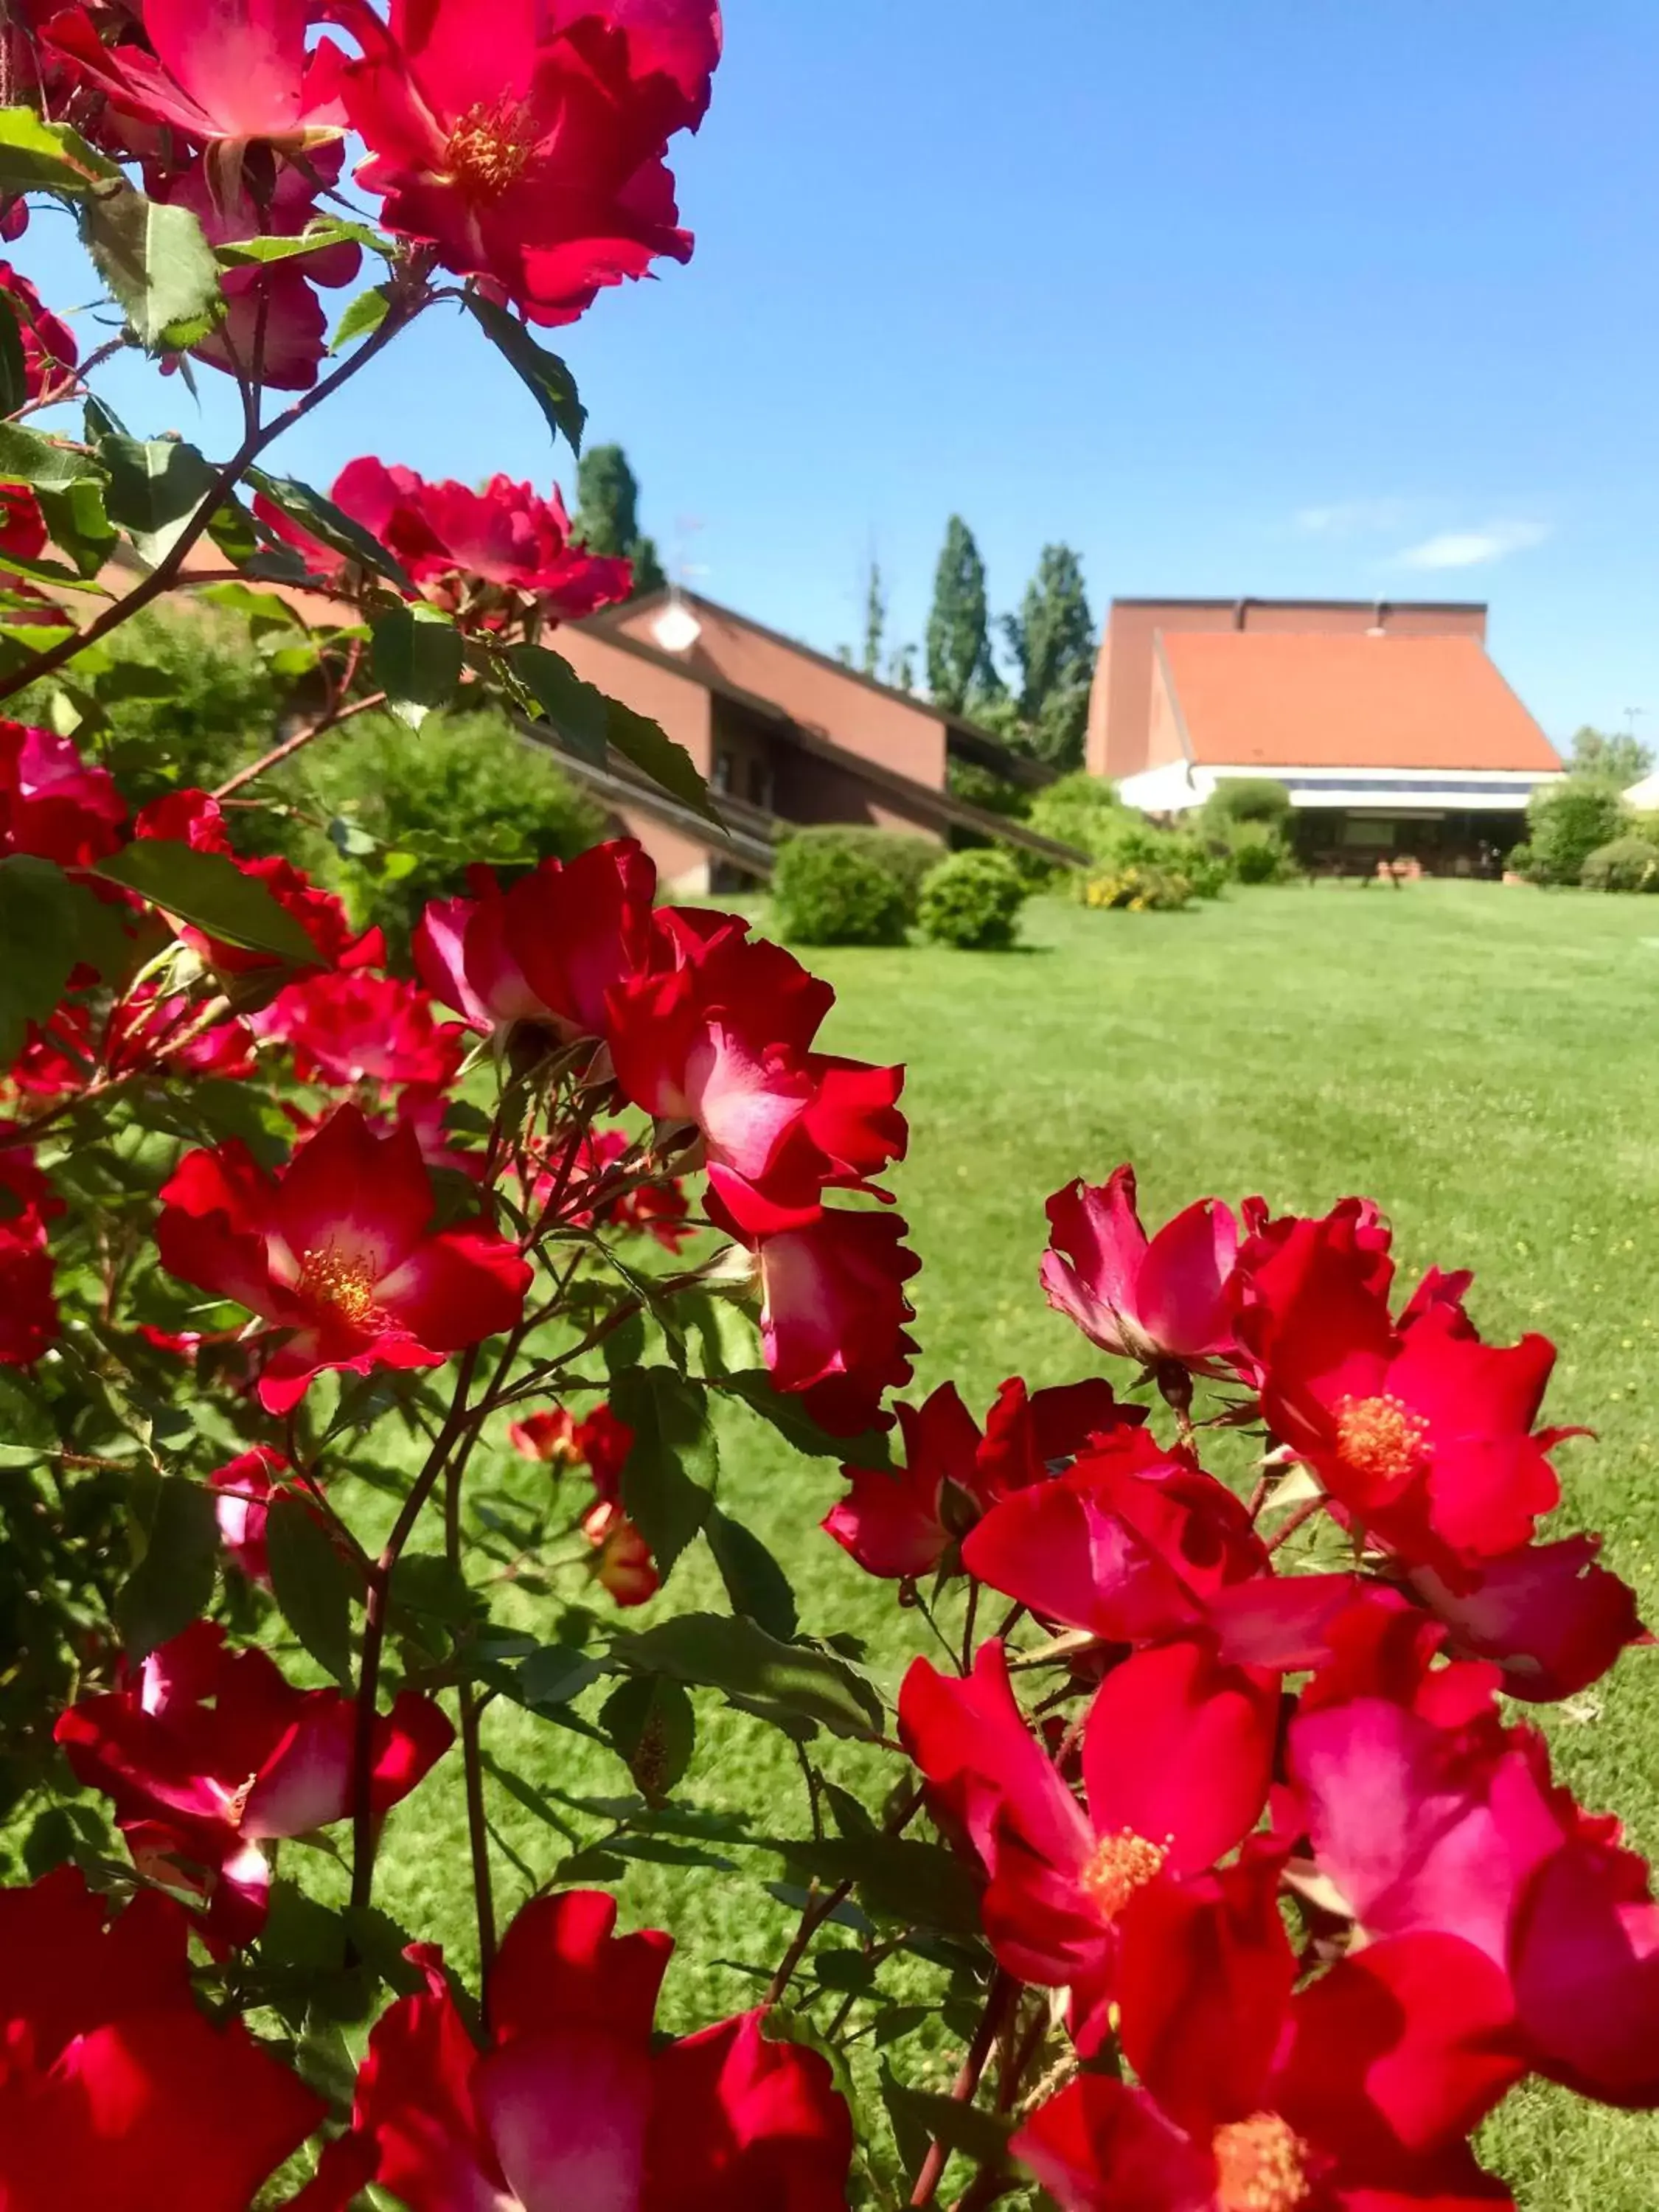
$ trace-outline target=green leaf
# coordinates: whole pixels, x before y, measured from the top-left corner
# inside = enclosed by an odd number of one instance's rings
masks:
[[[384,287],[376,287],[360,295],[350,302],[337,325],[329,347],[330,353],[337,353],[352,342],[372,334],[385,319],[390,306],[389,290]]]
[[[681,1682],[717,1688],[733,1704],[799,1736],[819,1723],[838,1735],[868,1740],[882,1734],[883,1709],[873,1686],[847,1662],[809,1645],[784,1644],[745,1619],[694,1613],[677,1617],[641,1632],[618,1634],[612,1643],[613,1660],[631,1673],[663,1673]]]
[[[704,1528],[733,1611],[750,1618],[769,1634],[786,1643],[793,1639],[798,1629],[798,1613],[793,1592],[785,1571],[772,1553],[750,1528],[714,1507],[709,1513]]]
[[[67,125],[49,124],[27,106],[0,109],[0,191],[10,195],[38,189],[73,196],[83,195],[97,184],[119,180],[119,167]]]
[[[518,1676],[520,1697],[528,1706],[541,1709],[567,1704],[605,1673],[603,1663],[577,1646],[555,1644],[530,1653],[519,1663]]]
[[[621,1684],[605,1702],[599,1721],[647,1803],[655,1808],[671,1794],[687,1771],[695,1745],[696,1720],[687,1690],[669,1676],[659,1674],[635,1676]]]
[[[135,337],[150,351],[173,350],[199,341],[225,312],[218,264],[196,215],[183,205],[156,203],[125,183],[92,195],[85,203],[82,220],[82,239],[100,273],[125,313]]]
[[[373,534],[310,486],[297,479],[274,477],[262,469],[251,468],[246,480],[300,527],[346,558],[384,576],[410,598],[416,595],[413,582],[397,559]]]
[[[386,241],[366,226],[325,217],[315,218],[302,233],[289,234],[264,234],[222,244],[215,248],[221,264],[232,269],[283,262],[327,249],[344,242],[367,244],[383,252],[389,251]]]
[[[136,891],[168,913],[225,942],[310,966],[319,963],[315,946],[294,917],[277,903],[262,882],[239,871],[229,860],[171,840],[137,839],[98,866],[97,874]]]
[[[102,471],[94,458],[26,425],[0,422],[0,479],[25,483],[38,489],[56,489],[85,481],[101,483]]]
[[[112,1609],[131,1658],[136,1662],[185,1629],[203,1613],[213,1593],[219,1534],[212,1493],[185,1478],[161,1477],[157,1483],[143,1557],[116,1595]]]
[[[272,1591],[278,1607],[302,1647],[346,1688],[352,1679],[351,1611],[355,1586],[352,1573],[314,1517],[296,1498],[281,1498],[271,1500],[266,1520],[266,1540]]]
[[[901,2127],[914,2143],[919,2135],[936,2140],[949,2150],[958,2151],[981,2166],[1001,2165],[1014,2124],[1012,2116],[1003,2119],[972,2104],[941,2094],[915,2089],[898,2083],[884,2065],[883,2094],[894,2124],[896,2138],[901,2138]]]
[[[380,617],[372,624],[372,665],[374,684],[385,690],[392,710],[416,727],[428,712],[450,703],[459,683],[463,663],[462,641],[452,622],[433,611],[399,605]]]
[[[609,1401],[615,1415],[634,1431],[634,1441],[622,1474],[621,1492],[623,1509],[648,1546],[664,1581],[708,1516],[718,1476],[718,1451],[705,1390],[664,1368],[644,1368],[617,1376]]]
[[[836,1437],[823,1430],[795,1395],[778,1391],[767,1370],[759,1369],[734,1372],[720,1380],[716,1387],[736,1396],[768,1423],[799,1453],[861,1467],[888,1468],[892,1464],[890,1442],[884,1431],[872,1431],[855,1438]]]
[[[27,1377],[14,1370],[0,1369],[0,1464],[32,1464],[58,1444],[58,1434],[49,1413]]]
[[[605,698],[606,734],[610,745],[628,758],[652,781],[705,818],[720,827],[720,818],[709,797],[707,784],[684,748],[668,737],[659,724],[615,699]]]
[[[543,647],[525,645],[510,648],[506,657],[513,674],[572,751],[601,767],[606,760],[607,702],[603,693],[580,678],[563,658]]]
[[[67,1811],[60,1807],[50,1807],[36,1816],[23,1841],[21,1852],[25,1871],[33,1883],[73,1858],[77,1833]]]
[[[530,390],[556,438],[562,434],[579,455],[586,417],[577,394],[574,380],[564,361],[539,346],[522,323],[503,308],[472,292],[465,303],[491,341]]]
[[[79,953],[76,902],[70,881],[53,863],[31,855],[13,855],[0,860],[0,1065],[10,1066],[22,1048],[27,1023],[46,1021],[62,998]]]
[[[765,1845],[784,1857],[792,1869],[832,1887],[852,1881],[866,1911],[874,1916],[947,1934],[974,1936],[981,1930],[980,1889],[959,1859],[940,1844],[878,1832],[865,1836],[794,1840],[772,1839]]]
[[[107,517],[103,485],[94,474],[59,487],[37,486],[37,496],[53,544],[69,556],[78,575],[84,580],[97,577],[118,543],[118,533]]]
[[[107,436],[99,442],[97,451],[110,476],[104,502],[109,520],[132,533],[142,555],[152,566],[170,548],[166,535],[195,512],[213,485],[216,472],[198,448],[174,438],[143,441],[121,436]]]

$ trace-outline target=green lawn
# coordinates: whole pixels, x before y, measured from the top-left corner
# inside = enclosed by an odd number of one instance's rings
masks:
[[[1091,1372],[1091,1349],[1036,1290],[1047,1193],[1133,1158],[1152,1219],[1203,1194],[1265,1193],[1278,1207],[1321,1209],[1352,1189],[1376,1194],[1393,1217],[1402,1267],[1473,1266],[1476,1317],[1496,1337],[1539,1328],[1561,1346],[1550,1418],[1595,1425],[1601,1442],[1565,1448],[1566,1521],[1606,1530],[1608,1562],[1636,1583],[1659,1618],[1654,1540],[1659,1431],[1653,1400],[1659,1323],[1658,902],[1447,884],[1393,890],[1332,885],[1249,892],[1182,915],[1089,914],[1045,899],[1029,909],[1027,948],[1003,957],[916,950],[810,955],[841,993],[830,1042],[848,1053],[907,1061],[914,1154],[896,1179],[924,1270],[916,1283],[921,1389],[953,1376],[978,1412],[1007,1374],[1052,1384]],[[726,1437],[726,1493],[789,1564],[809,1629],[858,1628],[889,1680],[925,1633],[815,1528],[841,1486],[829,1462],[789,1462],[747,1425]],[[1659,2194],[1659,2126],[1528,2092],[1493,2126],[1491,2148],[1529,2212],[1646,2212]],[[1618,1805],[1639,1845],[1659,1850],[1658,1652],[1630,1654],[1614,1678],[1553,1721],[1560,1766],[1590,1803]],[[781,1917],[763,1889],[777,1863],[738,1851],[734,1872],[685,1878],[641,1864],[621,1887],[623,1921],[667,1923],[708,1962],[775,1957]],[[459,1776],[449,1761],[389,1831],[383,1899],[415,1929],[468,1955]],[[708,1702],[687,1797],[744,1801],[769,1823],[803,1833],[804,1792],[787,1745]],[[496,1709],[487,1723],[499,1753],[545,1786],[577,1793],[622,1787],[619,1768],[571,1735]],[[684,1958],[671,1977],[667,2017],[682,2021],[753,2000],[737,1970]],[[501,1792],[491,1806],[506,1843],[539,1880],[568,1846]],[[497,1868],[504,1911],[523,1893],[525,1878],[503,1858]],[[689,1597],[710,1582],[696,1559],[681,1570]]]

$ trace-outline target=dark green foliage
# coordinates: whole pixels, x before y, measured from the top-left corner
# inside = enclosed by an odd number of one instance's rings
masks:
[[[884,833],[831,829],[801,832],[788,839],[779,850],[772,885],[777,927],[786,940],[804,945],[891,945],[902,943],[915,901],[902,873],[871,848],[871,840]],[[894,839],[894,843],[921,842]]]
[[[1535,857],[1530,842],[1523,841],[1511,848],[1505,860],[1505,867],[1510,872],[1530,878],[1535,866]]]
[[[1005,635],[1018,672],[1019,705],[1030,750],[1059,768],[1074,767],[1081,762],[1095,653],[1094,628],[1078,554],[1064,544],[1044,546],[1036,574],[1028,586],[1018,616],[1004,618]]]
[[[1593,852],[1619,836],[1626,824],[1626,812],[1618,788],[1606,781],[1574,774],[1558,784],[1534,791],[1528,806],[1529,840],[1533,856],[1531,872],[1538,881],[1558,884],[1577,884],[1583,866]]]
[[[1641,835],[1631,834],[1615,839],[1591,852],[1583,865],[1579,881],[1587,889],[1607,892],[1659,892],[1659,844]]]
[[[1226,846],[1232,878],[1243,885],[1283,882],[1296,872],[1294,858],[1279,830],[1262,821],[1247,820],[1235,826]]]
[[[1114,787],[1105,780],[1078,769],[1033,795],[1026,816],[1030,827],[1043,835],[1072,846],[1090,856],[1103,855],[1128,824],[1138,819],[1121,803]]]
[[[577,477],[578,506],[574,525],[574,534],[595,554],[629,558],[634,565],[633,595],[638,598],[661,588],[666,580],[653,540],[641,532],[638,514],[639,485],[621,445],[613,443],[590,447],[580,459]]]
[[[1001,950],[1012,944],[1027,888],[1018,868],[1007,856],[995,849],[958,852],[939,862],[922,882],[917,915],[923,933],[933,941],[962,949]]]
[[[416,732],[391,716],[367,718],[321,740],[298,758],[294,784],[283,789],[308,815],[332,822],[331,843],[319,836],[306,858],[348,896],[360,923],[380,923],[394,945],[403,948],[427,900],[465,889],[465,867],[477,860],[511,874],[550,856],[570,857],[604,834],[599,811],[564,777],[549,750],[522,738],[504,714],[485,711],[431,715]]]
[[[1290,794],[1284,783],[1271,778],[1247,778],[1220,782],[1202,809],[1206,828],[1224,837],[1238,823],[1251,823],[1284,830],[1291,811]]]
[[[1631,732],[1604,732],[1586,725],[1575,732],[1569,764],[1571,774],[1597,776],[1621,790],[1641,781],[1653,766],[1653,752]]]
[[[951,712],[963,713],[974,693],[994,693],[1001,689],[989,653],[985,568],[971,532],[961,516],[951,516],[935,575],[933,599],[925,639],[928,688],[934,701]]]

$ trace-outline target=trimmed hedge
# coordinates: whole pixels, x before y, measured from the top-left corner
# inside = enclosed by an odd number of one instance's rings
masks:
[[[1017,866],[1002,852],[981,849],[960,852],[943,860],[932,868],[921,884],[918,916],[922,933],[932,941],[961,949],[1001,950],[1012,945],[1017,934],[1019,914],[1028,891]]]
[[[1612,840],[1590,854],[1583,865],[1579,880],[1586,889],[1611,893],[1659,893],[1659,844],[1639,834],[1631,834]]]
[[[923,846],[927,842],[877,832],[832,829],[797,833],[780,847],[772,879],[772,896],[778,933],[788,942],[810,945],[902,944],[920,889],[921,876],[909,879],[915,857],[871,847],[877,837],[891,846]],[[938,859],[938,848],[927,846],[929,865]]]

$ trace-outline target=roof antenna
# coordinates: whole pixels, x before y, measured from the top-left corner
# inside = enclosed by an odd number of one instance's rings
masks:
[[[675,548],[674,573],[668,582],[666,600],[651,624],[651,633],[658,647],[675,655],[690,652],[702,635],[702,624],[684,595],[684,580],[703,571],[690,565],[684,556],[684,534],[702,528],[701,520],[684,516],[676,521],[680,541]]]

